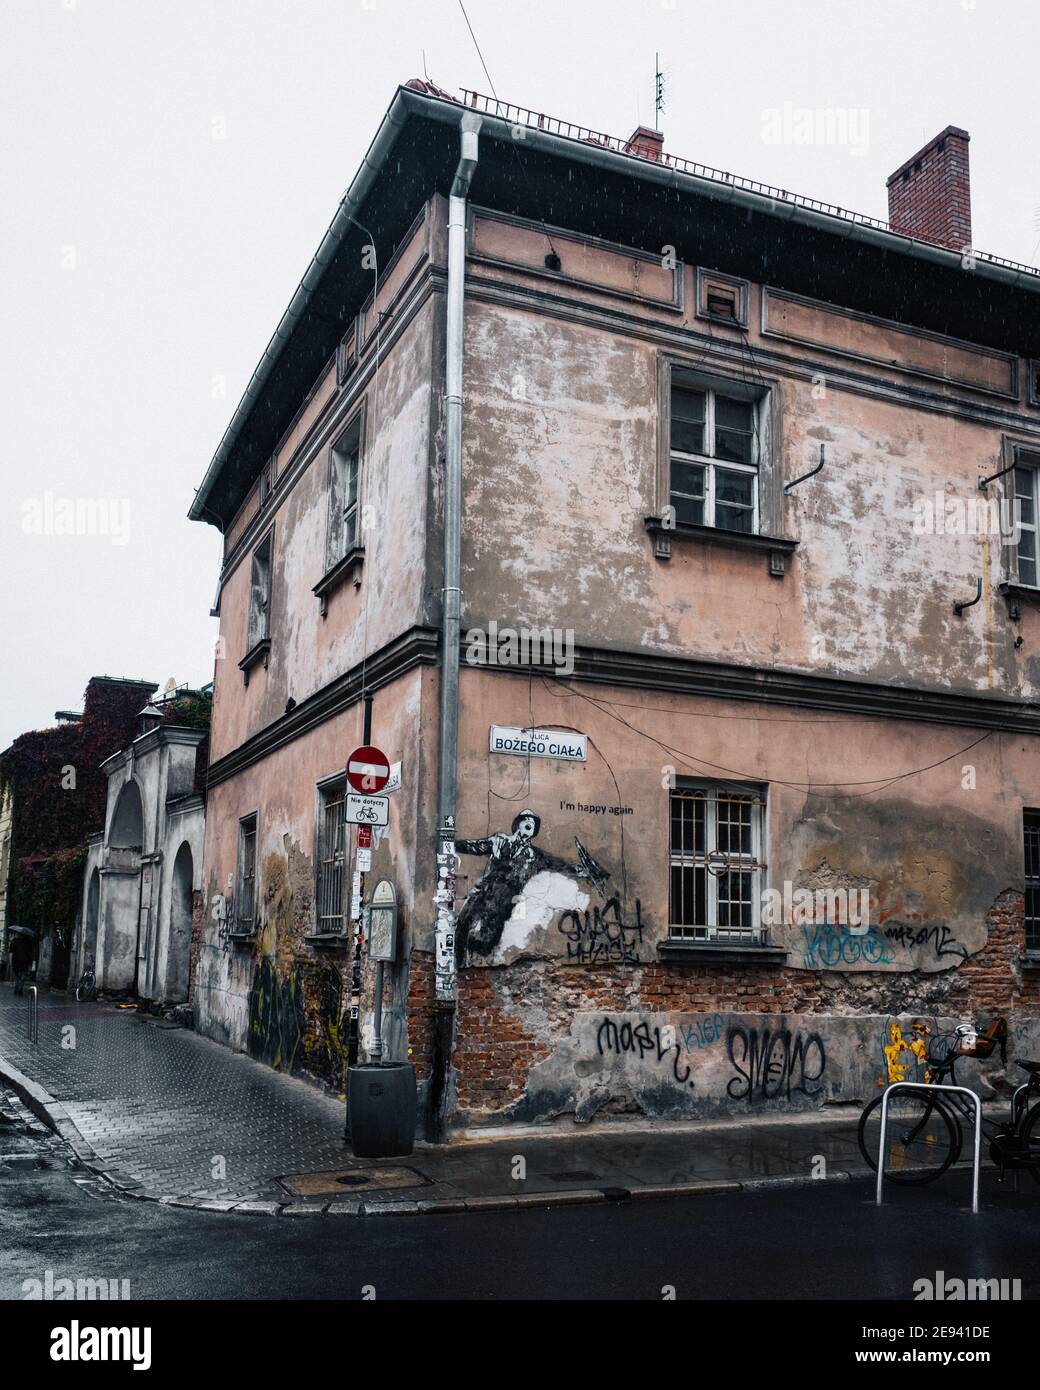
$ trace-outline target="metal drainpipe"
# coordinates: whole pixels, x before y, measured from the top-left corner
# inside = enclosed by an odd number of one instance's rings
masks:
[[[455,887],[454,858],[459,700],[459,658],[461,633],[460,568],[461,528],[465,245],[468,191],[479,158],[478,135],[482,122],[480,115],[467,111],[462,117],[460,158],[449,198],[446,357],[443,575],[439,763],[439,820],[436,842],[438,872],[435,965],[435,1002],[432,1071],[428,1111],[427,1137],[434,1142],[443,1142],[447,1121],[448,1091],[457,986],[455,951]]]

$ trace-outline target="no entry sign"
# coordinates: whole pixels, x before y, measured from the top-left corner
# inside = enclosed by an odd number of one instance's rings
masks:
[[[389,761],[381,750],[373,746],[361,746],[351,753],[347,762],[347,779],[350,785],[355,791],[369,794],[381,791],[390,779],[390,768]]]

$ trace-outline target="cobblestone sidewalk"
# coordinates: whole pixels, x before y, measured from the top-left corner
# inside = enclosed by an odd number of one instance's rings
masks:
[[[83,1164],[129,1195],[208,1209],[291,1215],[450,1211],[714,1191],[807,1181],[822,1171],[830,1178],[847,1178],[867,1172],[856,1145],[855,1117],[808,1117],[801,1120],[673,1126],[652,1130],[618,1126],[541,1134],[529,1131],[495,1140],[461,1140],[444,1147],[418,1145],[413,1156],[388,1160],[355,1160],[343,1140],[344,1107],[336,1099],[182,1028],[109,1003],[79,1004],[61,994],[40,994],[38,1044],[26,1039],[26,1002],[0,984],[0,1083],[11,1085],[38,1116],[46,1116]]]

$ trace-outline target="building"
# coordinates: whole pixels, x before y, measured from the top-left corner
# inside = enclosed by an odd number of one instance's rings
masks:
[[[102,817],[107,783],[99,764],[131,736],[142,704],[156,688],[153,683],[98,675],[87,682],[82,711],[56,711],[54,727],[22,734],[0,756],[0,957],[10,949],[5,927],[16,924],[33,930],[37,938],[37,980],[60,987],[66,984],[79,903],[87,832]]]
[[[138,713],[136,737],[100,764],[108,786],[103,831],[90,834],[82,879],[82,928],[76,942],[76,977],[89,967],[94,970],[98,989],[111,994],[126,993],[164,1008],[188,1001],[192,940],[201,874],[205,811],[203,791],[210,702],[208,693],[177,689],[161,699],[149,701]]]
[[[1040,272],[971,250],[967,134],[951,126],[892,175],[889,225],[673,157],[655,130],[622,141],[468,92],[460,102],[417,80],[400,89],[222,440],[189,513],[225,535],[204,867],[207,913],[192,993],[201,1030],[274,1065],[342,1086],[351,995],[352,833],[342,822],[346,756],[370,740],[401,766],[370,873],[396,887],[401,943],[385,981],[386,1056],[415,1062],[431,1135],[459,1126],[621,1113],[677,1117],[864,1102],[893,1074],[891,1048],[1003,1011],[1020,1046],[1037,1046],[1040,799],[1036,513],[1040,463]],[[371,1037],[372,970],[361,986],[362,1056]]]

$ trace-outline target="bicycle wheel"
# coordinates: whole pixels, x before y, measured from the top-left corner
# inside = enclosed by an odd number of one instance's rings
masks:
[[[886,1180],[902,1185],[918,1185],[935,1181],[959,1158],[963,1137],[959,1121],[934,1095],[926,1096],[916,1092],[900,1092],[889,1101],[884,1166]],[[880,1095],[865,1108],[859,1122],[858,1137],[861,1153],[872,1170],[876,1171],[881,1132],[881,1108],[884,1095]]]
[[[1035,1104],[1026,1117],[1021,1130],[1021,1139],[1018,1155],[1020,1165],[1040,1172],[1040,1104]]]

